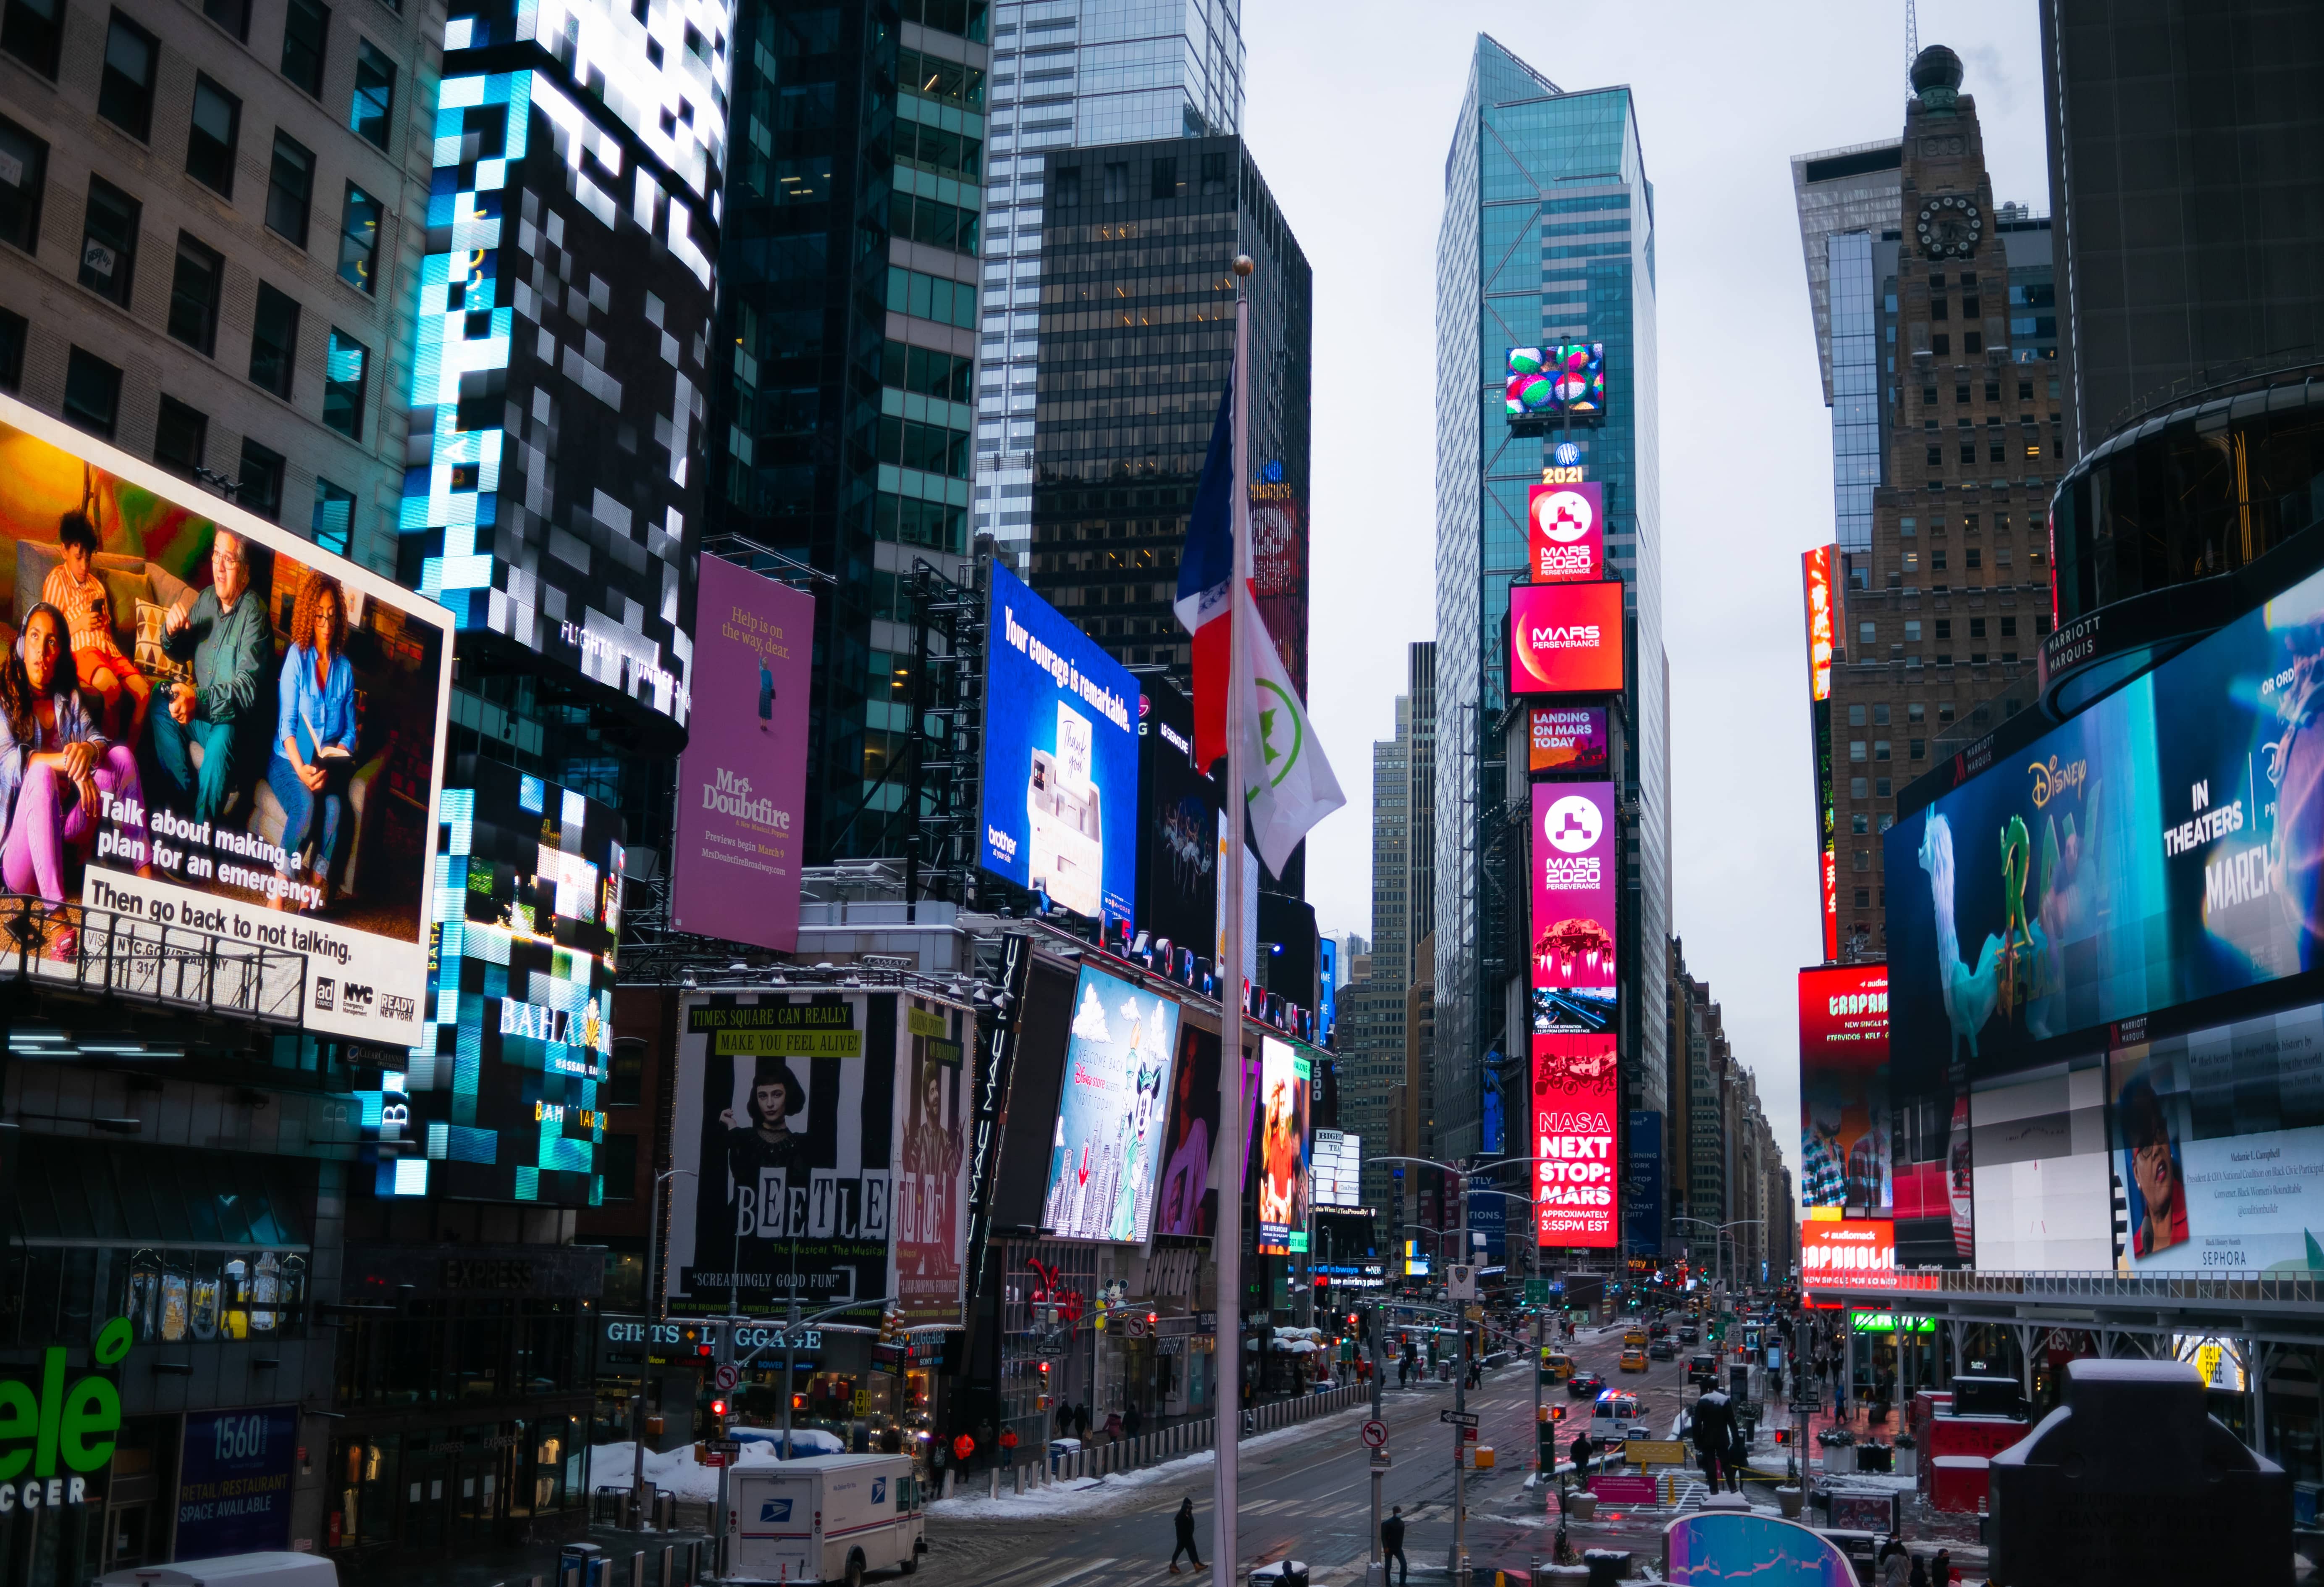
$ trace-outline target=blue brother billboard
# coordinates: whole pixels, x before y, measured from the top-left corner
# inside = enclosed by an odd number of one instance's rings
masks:
[[[984,725],[982,830],[977,849],[982,868],[1009,881],[1044,892],[1054,904],[1096,919],[1131,918],[1135,895],[1135,822],[1139,787],[1138,687],[1126,670],[1005,568],[991,568]]]

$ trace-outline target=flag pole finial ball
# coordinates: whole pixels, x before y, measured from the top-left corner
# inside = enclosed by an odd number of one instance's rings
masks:
[[[1233,260],[1233,270],[1238,276],[1248,277],[1256,270],[1255,261],[1249,254],[1238,254]]]

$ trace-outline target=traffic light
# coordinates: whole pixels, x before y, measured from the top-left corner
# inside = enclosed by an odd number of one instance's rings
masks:
[[[893,1309],[885,1309],[881,1312],[878,1339],[879,1344],[887,1345],[894,1343],[897,1336],[899,1318]]]
[[[729,1401],[722,1396],[714,1398],[709,1401],[710,1436],[723,1439],[726,1434],[726,1421],[729,1410]]]

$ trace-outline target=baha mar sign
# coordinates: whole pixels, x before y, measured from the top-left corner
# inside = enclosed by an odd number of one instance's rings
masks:
[[[130,1324],[125,1317],[107,1322],[91,1352],[93,1370],[68,1383],[67,1348],[48,1346],[34,1377],[0,1376],[0,1517],[14,1511],[69,1507],[103,1500],[102,1474],[110,1465],[122,1420],[121,1402],[112,1371],[127,1354],[131,1340]]]

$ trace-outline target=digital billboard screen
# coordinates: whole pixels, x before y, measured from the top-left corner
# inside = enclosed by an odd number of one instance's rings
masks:
[[[1605,578],[1603,484],[1595,482],[1532,484],[1528,490],[1528,577],[1538,583]]]
[[[1360,1184],[1362,1138],[1353,1131],[1314,1130],[1313,1148],[1314,1204],[1318,1208],[1354,1208],[1361,1205]]]
[[[1053,903],[1094,920],[1134,919],[1138,783],[1137,683],[1124,669],[1006,569],[997,564],[991,567],[980,864],[1000,879],[1045,893]]]
[[[1140,828],[1137,842],[1137,928],[1202,957],[1212,957],[1219,909],[1219,832],[1222,825],[1219,787],[1194,766],[1194,717],[1192,703],[1166,675],[1140,672],[1139,732]]]
[[[1535,706],[1528,710],[1528,771],[1533,773],[1605,771],[1609,766],[1609,748],[1608,710],[1602,706]]]
[[[1179,1051],[1174,1072],[1169,1120],[1161,1158],[1162,1171],[1153,1228],[1157,1235],[1207,1237],[1215,1226],[1216,1199],[1210,1165],[1216,1139],[1221,1081],[1219,1035],[1182,1021]]]
[[[959,1324],[964,1294],[966,1249],[969,1232],[968,1161],[974,1086],[975,1020],[968,1010],[907,1001],[899,1057],[901,1073],[893,1122],[898,1160],[891,1193],[894,1230],[890,1291],[908,1325]]]
[[[1879,964],[1812,966],[1798,973],[1798,1017],[1803,1128],[1803,1204],[1887,1211],[1894,1204],[1888,1056],[1888,970]]]
[[[1512,347],[1508,350],[1505,380],[1505,414],[1511,418],[1542,415],[1587,420],[1603,415],[1606,404],[1605,351],[1603,343],[1568,342]]]
[[[2101,1049],[2006,1078],[1987,1078],[1973,1084],[1969,1100],[1975,1263],[1979,1269],[1997,1271],[2098,1270],[2113,1266],[2113,1203],[2106,1118],[2106,1055]],[[1900,1204],[1899,1246],[1904,1244]]]
[[[1172,1074],[1177,1047],[1179,1008],[1176,1001],[1084,964],[1079,973],[1041,1222],[1043,1232],[1062,1238],[1144,1245],[1150,1234],[1160,1156],[1166,1143]]]
[[[426,870],[435,835],[453,658],[449,614],[384,578],[7,398],[0,401],[0,636],[13,650],[22,698],[1,715],[0,803],[9,891],[41,900],[49,916],[25,965],[33,976],[84,977],[102,970],[77,963],[81,946],[188,927],[219,940],[224,956],[242,946],[273,948],[281,983],[260,990],[271,1010],[300,1010],[309,1030],[400,1048],[415,1040],[428,979]]]
[[[1512,694],[1616,694],[1624,689],[1624,586],[1617,581],[1510,586],[1508,677]]]
[[[1546,1247],[1609,1249],[1618,1244],[1618,1179],[1616,1158],[1616,1113],[1620,1104],[1616,1034],[1536,1036],[1532,1038],[1531,1112],[1534,1127],[1534,1172],[1536,1244]]]
[[[1806,623],[1806,643],[1812,698],[1819,702],[1830,698],[1837,616],[1835,591],[1831,576],[1831,560],[1836,546],[1825,546],[1802,553]]]
[[[378,1163],[379,1195],[455,1196],[595,1206],[603,1198],[594,1151],[604,1134],[599,1088],[609,1076],[624,865],[620,812],[578,793],[482,757],[460,756],[447,779],[436,862],[432,984],[404,1078],[410,1114],[428,1152]]]
[[[1664,1210],[1663,1146],[1663,1115],[1659,1111],[1633,1110],[1628,1114],[1625,1168],[1625,1215],[1629,1232],[1626,1249],[1635,1257],[1659,1257],[1662,1253],[1662,1229]]]
[[[1263,1254],[1296,1254],[1307,1250],[1306,1218],[1310,1194],[1307,1130],[1313,1066],[1309,1056],[1272,1036],[1262,1038],[1259,1082],[1259,1147],[1258,1159],[1258,1250]]]
[[[1883,1219],[1809,1219],[1800,1223],[1803,1291],[1840,1288],[1881,1288],[1894,1284],[1896,1265],[1895,1238],[1892,1222]]]
[[[1535,991],[1593,991],[1609,1001],[1617,983],[1616,907],[1621,883],[1618,791],[1612,782],[1545,782],[1532,785],[1531,983]]]
[[[1930,1066],[1965,1061],[1972,1075],[2014,1071],[2056,1038],[2275,982],[2324,963],[2324,714],[2314,709],[2312,683],[2324,661],[2324,573],[2310,577],[2102,699],[2016,753],[1965,780],[1898,822],[1887,835],[1889,958],[1895,982],[1896,1028]]]
[[[2131,1270],[2221,1273],[2324,1270],[2324,1008],[2309,1007],[2116,1045],[2107,1056],[2113,1175],[2125,1192],[2126,1225],[2117,1250],[2119,1267]]]
[[[681,931],[787,952],[797,948],[815,597],[714,556],[700,560],[691,734],[679,759],[669,905],[672,927]]]

